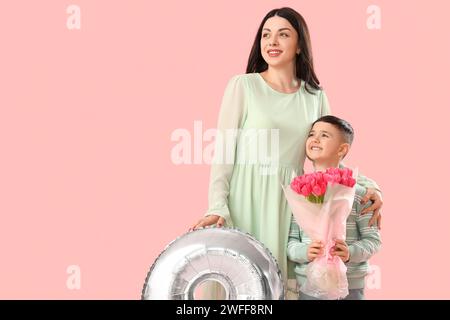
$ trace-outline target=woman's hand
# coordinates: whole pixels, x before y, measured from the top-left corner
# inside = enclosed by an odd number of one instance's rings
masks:
[[[337,256],[345,263],[349,261],[349,250],[348,246],[344,240],[340,240],[338,239],[336,240],[335,241],[335,246],[331,248],[330,254],[333,256]]]
[[[199,228],[211,225],[216,224],[217,227],[221,227],[224,225],[225,221],[225,219],[224,218],[217,215],[210,215],[208,216],[203,218],[198,221],[194,226],[189,229],[189,231],[198,229]]]
[[[365,204],[368,200],[372,200],[373,204],[367,208],[362,211],[361,214],[364,214],[368,212],[373,211],[374,212],[372,217],[369,221],[368,226],[372,226],[376,221],[378,229],[381,229],[381,209],[383,205],[382,197],[380,192],[378,190],[371,188],[367,188],[367,191],[365,195],[361,200],[361,204]]]
[[[321,241],[320,240],[316,240],[314,241],[309,244],[307,252],[307,257],[308,261],[312,261],[323,254],[323,245]]]

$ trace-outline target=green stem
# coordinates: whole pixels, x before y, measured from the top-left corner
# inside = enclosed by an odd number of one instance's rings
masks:
[[[324,197],[323,195],[319,196],[317,196],[313,194],[312,194],[307,197],[307,200],[313,203],[323,203]]]

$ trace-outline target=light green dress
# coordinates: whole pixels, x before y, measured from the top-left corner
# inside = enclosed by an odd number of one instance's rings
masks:
[[[211,169],[209,191],[209,205],[206,215],[215,214],[224,217],[226,226],[235,227],[251,234],[268,248],[276,259],[288,289],[287,279],[295,279],[292,265],[287,259],[287,246],[291,217],[291,213],[280,184],[288,185],[294,176],[302,174],[305,157],[305,143],[312,123],[321,116],[330,114],[328,99],[323,90],[317,90],[314,95],[306,92],[304,80],[296,93],[282,93],[272,88],[259,73],[234,75],[228,83],[223,96],[218,122],[214,157]],[[378,188],[374,182],[360,175],[357,183],[366,186]]]

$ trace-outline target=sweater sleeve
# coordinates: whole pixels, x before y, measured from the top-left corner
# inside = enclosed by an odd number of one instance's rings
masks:
[[[378,252],[381,246],[381,239],[380,234],[378,228],[376,224],[369,227],[368,223],[374,212],[369,212],[363,215],[360,214],[362,210],[368,207],[372,204],[370,200],[363,206],[358,204],[357,214],[356,225],[360,235],[360,240],[352,243],[349,247],[350,258],[349,262],[356,263],[363,262],[369,260],[371,256]]]
[[[208,209],[205,216],[212,215],[217,215],[225,218],[225,226],[233,226],[228,206],[228,198],[231,178],[235,162],[236,148],[238,131],[242,126],[246,116],[245,91],[242,75],[235,75],[229,81],[227,85],[223,96],[218,119],[217,130],[213,160],[211,165],[208,194]]]
[[[289,260],[299,263],[305,263],[309,262],[307,256],[308,244],[302,243],[301,240],[301,236],[300,229],[293,215],[292,214],[291,219],[290,229],[288,239],[287,255]]]

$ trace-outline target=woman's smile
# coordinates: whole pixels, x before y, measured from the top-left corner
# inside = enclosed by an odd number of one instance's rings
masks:
[[[271,49],[267,51],[267,52],[270,58],[271,57],[277,57],[281,55],[283,51],[276,49]]]

